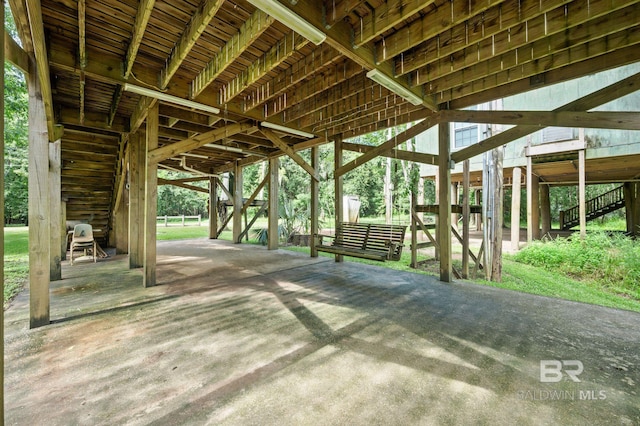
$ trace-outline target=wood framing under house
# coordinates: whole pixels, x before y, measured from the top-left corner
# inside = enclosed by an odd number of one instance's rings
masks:
[[[92,223],[102,244],[113,244],[129,252],[130,267],[144,267],[146,286],[155,283],[155,205],[157,198],[157,168],[182,171],[209,178],[210,212],[215,212],[221,173],[232,173],[235,179],[233,194],[233,240],[241,242],[242,167],[267,160],[269,167],[269,249],[277,248],[277,158],[288,155],[311,176],[312,227],[317,227],[318,145],[334,143],[336,220],[342,222],[342,182],[348,172],[378,156],[389,156],[439,166],[440,280],[451,281],[451,182],[459,179],[450,169],[460,162],[546,126],[602,126],[613,129],[640,130],[636,111],[591,112],[594,107],[637,91],[640,78],[635,75],[551,111],[482,112],[462,109],[640,61],[639,1],[506,0],[483,2],[456,0],[413,1],[409,0],[302,1],[266,0],[175,0],[105,1],[9,0],[21,43],[5,40],[5,58],[28,74],[30,97],[30,206],[31,326],[48,324],[48,288],[51,264],[49,225],[63,208],[49,209],[49,198],[63,204],[67,220]],[[450,153],[451,121],[506,124],[517,126],[475,145]],[[374,148],[348,142],[349,138],[407,123],[413,127]],[[439,143],[436,152],[406,152],[397,145],[438,125]],[[60,141],[60,196],[49,191],[46,143]],[[640,163],[634,153],[630,167],[599,163],[599,180],[606,181],[623,172],[631,180],[640,178]],[[360,152],[361,156],[343,165],[342,149]],[[220,223],[211,221],[210,238],[217,238]],[[580,157],[589,171],[598,159]],[[310,165],[298,152],[311,148]],[[532,162],[533,170],[553,166]],[[192,187],[185,181],[171,183],[184,187]]]

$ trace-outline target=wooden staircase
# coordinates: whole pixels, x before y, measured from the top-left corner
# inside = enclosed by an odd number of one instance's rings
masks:
[[[621,186],[598,196],[586,202],[586,221],[590,221],[621,208],[625,206],[624,195],[624,187]],[[568,230],[580,224],[579,210],[579,206],[575,206],[565,211],[560,211],[560,228],[563,230]]]

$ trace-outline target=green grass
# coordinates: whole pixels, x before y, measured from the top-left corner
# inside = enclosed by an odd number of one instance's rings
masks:
[[[18,293],[19,293],[25,284],[28,277],[28,227],[5,227],[4,232],[5,236],[4,241],[4,300],[8,302]]]

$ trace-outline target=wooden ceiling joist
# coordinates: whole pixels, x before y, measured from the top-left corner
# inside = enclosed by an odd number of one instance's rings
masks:
[[[250,46],[268,28],[272,25],[274,19],[258,9],[252,14],[248,20],[244,22],[237,33],[226,43],[218,54],[207,64],[202,72],[198,74],[191,84],[191,98],[195,98],[208,86]]]
[[[161,89],[166,88],[173,75],[177,72],[183,62],[199,38],[224,2],[224,0],[203,0],[198,9],[193,15],[181,37],[175,45],[167,59],[165,67],[162,71],[159,80]]]

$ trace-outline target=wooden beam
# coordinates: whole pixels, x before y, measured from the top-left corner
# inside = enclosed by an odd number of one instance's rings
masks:
[[[521,195],[521,186],[522,180],[521,175],[522,175],[520,167],[514,167],[512,171],[513,175],[512,184],[512,197],[511,220],[511,252],[517,252],[520,247],[520,217]],[[469,160],[465,160],[466,164]]]
[[[517,125],[526,125],[566,127],[574,127],[608,129],[635,130],[640,130],[639,112],[620,112],[598,111],[590,112],[568,111],[484,111],[458,110],[442,110],[440,114],[440,120],[448,122],[460,122]]]
[[[218,193],[217,189],[219,177],[213,177],[209,177],[209,239],[214,239],[218,238]]]
[[[374,47],[368,44],[356,48],[351,44],[352,36],[352,27],[345,21],[337,22],[329,29],[324,28],[323,17],[323,2],[317,2],[312,4],[304,2],[297,2],[296,6],[288,3],[282,5],[287,7],[320,30],[325,32],[327,37],[326,42],[345,56],[364,68],[368,70],[376,69],[381,73],[387,76],[406,89],[421,97],[423,101],[422,105],[427,108],[435,111],[437,108],[433,99],[429,97],[423,97],[422,88],[411,87],[406,77],[394,77],[394,70],[392,65],[388,63],[376,64],[375,51]]]
[[[278,249],[279,245],[279,176],[279,158],[270,158],[269,162],[268,179],[269,177],[268,200],[269,205],[268,210],[268,249],[273,250]]]
[[[379,35],[399,24],[406,19],[426,8],[433,4],[434,0],[390,0],[377,7],[369,14],[364,16],[354,27],[354,45],[360,47],[372,40]]]
[[[4,323],[4,305],[5,301],[4,292],[4,262],[3,266],[0,270],[0,282],[2,282],[2,294],[0,298],[3,308],[0,312],[0,351],[3,355],[0,360],[0,382],[5,383],[4,362],[5,347],[4,342],[5,338]],[[5,147],[4,126],[5,108],[4,101],[0,103],[0,114],[3,118],[0,122],[0,187],[4,189],[0,194],[0,205],[5,206],[5,201],[4,190],[5,186],[4,177],[4,151]],[[4,228],[5,221],[4,208],[0,210],[0,220],[3,225],[0,229],[0,239],[3,243],[0,247],[0,258],[4,259],[4,243],[5,241]],[[4,30],[0,35],[0,45],[5,46],[0,53],[0,63],[5,64],[6,40],[8,34]],[[5,77],[4,66],[0,71],[0,90],[4,95]],[[0,390],[0,407],[3,407],[2,421],[4,422],[4,384]],[[0,6],[0,11],[3,17],[5,16],[5,4],[4,0]]]
[[[431,119],[427,118],[426,119],[378,146],[359,157],[335,170],[334,174],[336,177],[341,176],[357,167],[390,150],[402,143],[416,136],[432,127],[434,123]]]
[[[144,221],[144,287],[151,287],[156,285],[156,265],[157,243],[156,245],[157,225],[157,163],[150,160],[149,153],[158,147],[159,107],[157,102],[150,109],[147,115],[146,148],[145,174]]]
[[[35,60],[35,66],[30,69],[31,72],[35,72],[38,76],[41,94],[44,104],[45,117],[49,141],[53,142],[61,138],[63,131],[62,126],[56,125],[53,107],[52,94],[46,45],[40,0],[26,0],[26,6],[28,14],[31,33],[33,41]]]
[[[50,301],[49,294],[50,272],[50,237],[49,164],[49,144],[47,138],[47,119],[40,85],[41,77],[37,72],[28,73],[29,111],[29,147],[28,151],[29,161],[28,191],[29,245],[29,287],[30,309],[30,328],[39,327],[50,323]]]
[[[81,125],[84,121],[85,105],[85,77],[84,72],[87,62],[86,39],[86,0],[78,0],[78,41],[79,59],[81,72],[80,77],[80,97],[79,118]]]
[[[319,226],[319,182],[314,179],[310,179],[311,192],[310,197],[310,233],[312,237],[320,231]],[[316,171],[320,166],[320,159],[318,147],[311,147],[311,165]],[[318,252],[312,238],[310,245],[310,257],[318,257]]]
[[[191,185],[177,181],[159,178],[157,180],[158,185],[171,185],[194,191],[208,194],[210,193],[209,189],[193,185]]]
[[[265,176],[257,187],[253,192],[249,198],[243,203],[242,210],[242,214],[244,214],[253,202],[256,199],[260,192],[262,190],[269,180],[269,175]]]
[[[28,73],[29,67],[29,59],[28,54],[11,36],[5,29],[4,34],[4,52],[5,59],[18,68],[24,73]]]
[[[447,282],[451,282],[453,269],[452,264],[451,216],[451,174],[449,156],[450,148],[451,144],[450,139],[450,125],[447,123],[438,123],[438,130],[439,159],[438,164],[438,183],[439,189],[437,233],[438,244],[440,251],[440,281]]]
[[[586,142],[583,140],[573,140],[571,141],[566,141],[546,143],[539,145],[525,147],[525,156],[535,156],[553,154],[571,152],[587,149]]]
[[[436,165],[438,161],[438,155],[402,150],[393,149],[380,154],[380,156],[394,158],[402,160],[425,164]],[[343,142],[343,149],[356,152],[366,153],[376,148],[373,146]]]
[[[131,135],[128,148],[130,150],[129,157],[129,182],[130,186],[129,195],[129,247],[128,251],[129,255],[129,268],[134,269],[143,266],[144,254],[143,235],[143,231],[142,227],[144,223],[143,210],[144,212],[144,181],[145,159],[145,133],[142,129]]]
[[[49,183],[50,237],[50,281],[57,281],[62,279],[62,273],[61,260],[62,256],[61,249],[61,238],[63,231],[61,228],[61,170],[62,165],[61,156],[61,141],[59,140],[49,144]]]
[[[249,130],[254,126],[249,123],[234,123],[184,140],[153,149],[149,154],[149,160],[156,163],[186,152],[196,149],[205,145],[239,133]]]
[[[268,15],[258,8],[241,26],[237,33],[232,36],[215,56],[195,78],[191,83],[191,98],[195,98],[221,74],[255,42],[274,22],[274,18]]]
[[[326,23],[325,28],[330,28],[337,22],[341,21],[354,9],[359,6],[361,2],[358,0],[340,0],[336,1],[325,2],[327,11],[325,18]]]
[[[193,15],[184,32],[172,50],[166,62],[166,66],[162,71],[160,77],[160,89],[166,88],[169,82],[193,47],[199,38],[224,2],[223,0],[203,0],[198,9]]]
[[[319,180],[318,172],[312,167],[298,154],[284,141],[274,132],[271,129],[261,128],[260,131],[277,147],[286,154],[306,171],[309,173],[314,180]]]
[[[614,100],[636,91],[640,88],[640,72],[590,94],[568,103],[553,110],[553,112],[570,111],[585,111]],[[534,132],[543,128],[539,126],[526,126],[517,126],[456,152],[451,155],[452,160],[458,162],[470,158]]]
[[[343,166],[343,150],[342,146],[343,142],[341,137],[339,136],[334,140],[334,203],[335,207],[334,214],[335,218],[334,229],[338,229],[338,228],[344,220],[343,180],[344,181],[343,176],[336,173],[335,172]],[[342,262],[344,259],[343,255],[335,254],[335,262]]]
[[[445,3],[440,7],[435,8],[430,12],[398,31],[376,43],[375,50],[380,53],[377,58],[378,63],[389,60],[400,54],[437,35],[442,32],[449,30],[455,25],[469,20],[487,10],[492,6],[501,4],[505,0],[489,0],[470,4],[466,1],[453,1]],[[513,14],[517,13],[520,9],[513,5]],[[534,0],[528,0],[531,4]]]
[[[233,175],[234,179],[233,194],[233,203],[234,207],[233,212],[233,220],[232,235],[233,242],[237,244],[241,243],[242,219],[243,193],[243,170],[238,161],[236,161]]]

